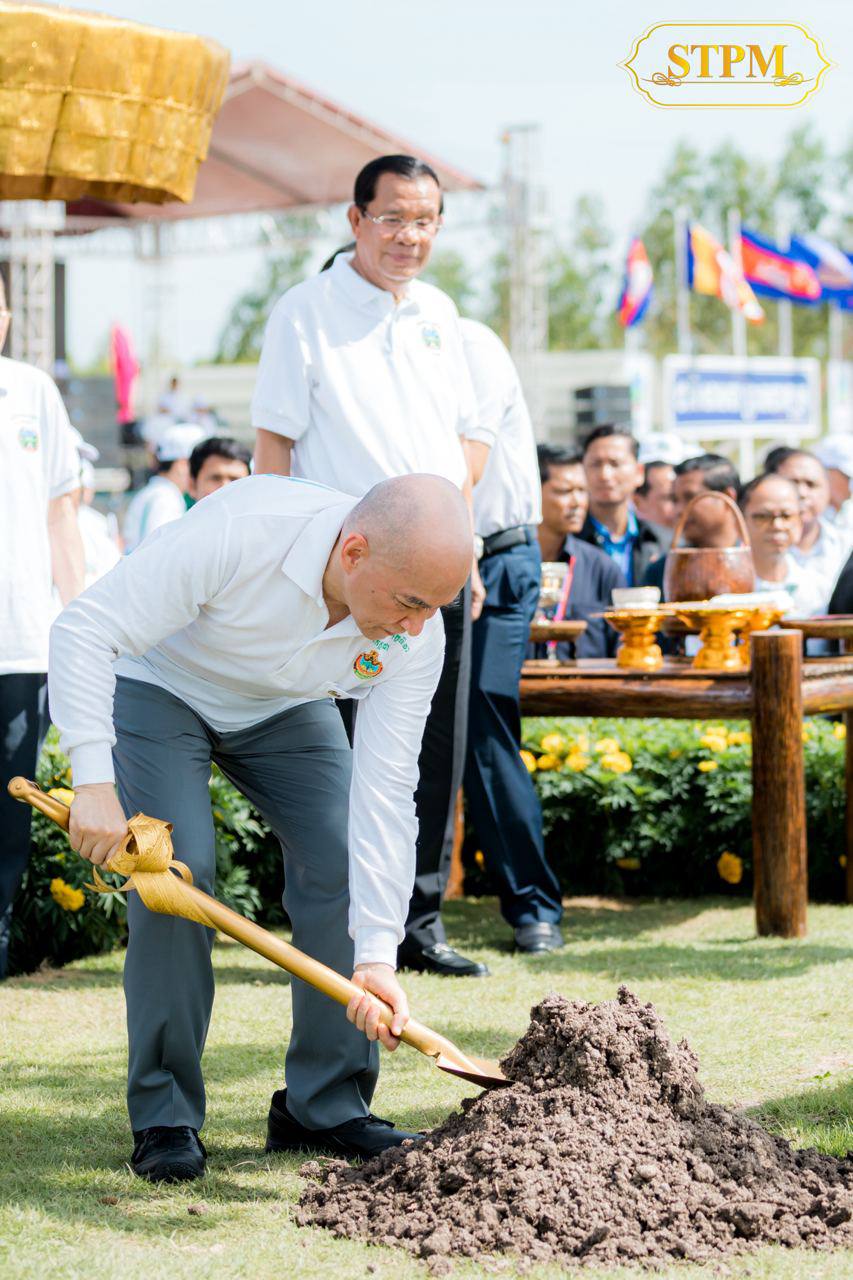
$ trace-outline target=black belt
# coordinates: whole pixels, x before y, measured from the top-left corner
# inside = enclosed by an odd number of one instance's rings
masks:
[[[481,559],[522,544],[533,544],[537,539],[537,527],[520,525],[505,530],[501,530],[483,538],[483,550]]]

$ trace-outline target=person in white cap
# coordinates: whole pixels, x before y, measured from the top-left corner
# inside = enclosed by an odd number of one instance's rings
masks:
[[[130,553],[154,530],[184,515],[186,511],[184,496],[189,488],[190,476],[188,459],[193,449],[204,437],[204,431],[195,424],[179,423],[167,428],[158,438],[154,449],[156,472],[141,491],[131,500],[126,513],[123,531],[126,553]]]
[[[78,526],[83,546],[85,561],[85,587],[89,586],[117,563],[121,557],[115,529],[111,529],[108,519],[92,506],[95,494],[95,475],[93,465],[100,457],[98,448],[85,440],[77,428],[72,426],[71,430],[75,443],[80,464],[79,487],[72,495],[76,508]]]
[[[817,443],[814,449],[815,455],[826,469],[830,492],[830,502],[823,516],[840,529],[853,530],[853,500],[851,496],[851,478],[853,474],[853,435],[837,432],[828,435]]]

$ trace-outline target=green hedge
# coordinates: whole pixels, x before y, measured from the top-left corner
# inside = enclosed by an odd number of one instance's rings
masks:
[[[752,890],[750,740],[748,724],[702,722],[535,719],[525,721],[525,756],[542,801],[548,856],[566,892],[693,896],[711,892],[747,894]],[[123,896],[98,896],[85,888],[91,869],[70,850],[63,832],[37,812],[33,822],[32,857],[14,913],[10,964],[11,972],[28,972],[44,961],[57,964],[122,944],[126,934],[126,911]],[[211,787],[216,843],[218,897],[239,912],[273,926],[284,919],[280,901],[282,881],[280,846],[247,801],[214,769]],[[813,718],[804,727],[810,892],[815,899],[842,900],[844,887],[844,725]],[[45,789],[68,788],[71,773],[52,732],[40,761],[37,779]],[[466,888],[475,893],[492,892],[487,860],[468,840]]]

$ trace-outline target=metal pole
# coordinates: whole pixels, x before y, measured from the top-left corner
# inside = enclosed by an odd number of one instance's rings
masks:
[[[741,226],[740,211],[735,208],[730,208],[727,213],[727,232],[729,244],[729,252],[737,267],[742,273]],[[731,308],[732,320],[732,333],[733,353],[736,357],[747,358],[747,342],[746,319],[739,307],[735,306]]]
[[[687,280],[687,254],[688,212],[685,206],[679,206],[674,213],[674,244],[676,279],[676,309],[678,352],[682,355],[690,355],[692,351],[692,342],[690,324],[690,311],[689,290]]]
[[[789,358],[793,356],[793,337],[792,326],[793,307],[790,299],[779,299],[777,306],[778,342],[778,353],[780,357]],[[776,235],[777,243],[781,251],[787,253],[790,248],[790,224],[786,214],[777,209],[776,218]]]
[[[829,301],[828,305],[828,342],[829,358],[834,361],[841,361],[843,357],[843,314],[840,307]]]

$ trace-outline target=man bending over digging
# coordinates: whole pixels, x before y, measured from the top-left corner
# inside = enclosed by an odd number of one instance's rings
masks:
[[[172,822],[175,857],[189,865],[196,886],[213,893],[214,832],[207,784],[212,761],[257,808],[282,843],[286,906],[296,946],[354,980],[365,993],[345,1010],[301,981],[292,980],[293,1030],[286,1058],[286,1088],[273,1093],[266,1151],[312,1148],[364,1159],[411,1136],[369,1113],[378,1073],[378,1040],[393,1050],[409,1014],[394,968],[414,878],[416,824],[413,796],[423,727],[442,666],[444,639],[439,609],[457,597],[470,572],[473,538],[467,509],[458,487],[439,477],[419,473],[381,482],[360,500],[304,480],[262,475],[237,481],[194,507],[183,520],[163,527],[61,613],[51,632],[50,710],[71,760],[75,793],[68,833],[74,849],[97,866],[106,863],[127,831],[125,817],[140,811]],[[128,1105],[134,1135],[133,1170],[152,1180],[186,1180],[203,1174],[206,1152],[198,1136],[206,1112],[201,1060],[213,1000],[212,931],[188,920],[152,913],[134,894],[128,900],[129,940],[124,972],[129,1041]],[[361,702],[352,753],[334,700],[342,696]],[[391,1030],[380,1024],[374,993],[396,1012]]]

